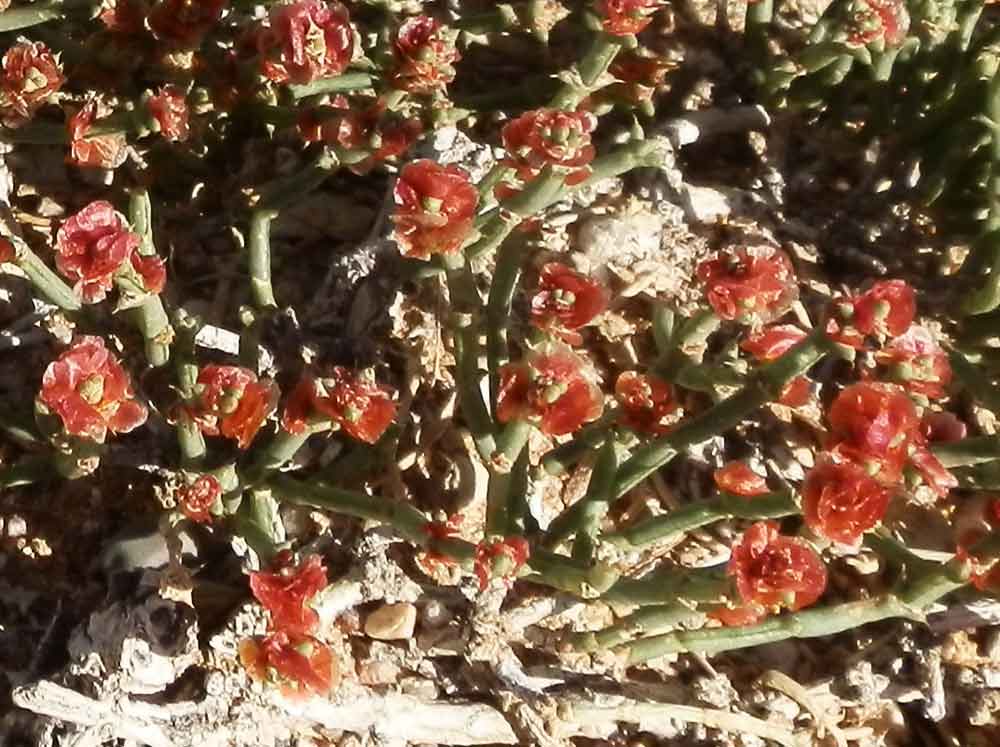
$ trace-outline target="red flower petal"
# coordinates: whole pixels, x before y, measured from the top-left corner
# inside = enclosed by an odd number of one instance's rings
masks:
[[[590,112],[567,112],[549,109],[541,109],[528,112],[507,123],[502,130],[502,140],[508,155],[507,161],[522,180],[531,180],[546,164],[567,171],[576,171],[590,163],[595,154],[590,135],[596,126],[596,118]]]
[[[3,57],[0,78],[0,118],[4,126],[13,128],[25,124],[61,87],[65,79],[58,61],[46,45],[39,42],[20,42],[9,48]]]
[[[277,404],[278,391],[270,380],[261,381],[248,369],[230,366],[211,365],[201,368],[197,382],[201,393],[190,414],[207,435],[219,435],[236,440],[239,448],[246,449]]]
[[[920,474],[925,484],[929,487],[940,497],[947,496],[951,489],[958,487],[958,481],[933,454],[921,440],[912,447],[910,455],[910,461]]]
[[[186,517],[193,521],[201,523],[208,523],[212,520],[211,508],[222,495],[222,488],[220,483],[213,475],[200,475],[193,484],[185,486],[178,490],[177,501],[178,505]]]
[[[746,604],[758,604],[766,608],[782,607],[795,611],[813,604],[824,592],[827,580],[826,568],[818,554],[803,540],[779,535],[776,522],[758,522],[748,528],[739,542],[734,546],[728,568],[729,575],[733,576],[742,601]]]
[[[441,23],[428,16],[416,16],[406,19],[400,27],[394,44],[397,66],[390,79],[396,88],[414,93],[430,93],[442,89],[455,78],[454,64],[461,58],[452,41],[441,33]]]
[[[787,255],[776,249],[764,247],[752,250],[742,248],[701,263],[697,269],[697,276],[705,287],[706,298],[719,317],[728,320],[766,322],[783,314],[797,297],[798,289],[794,271]]]
[[[322,77],[329,77],[341,74],[353,58],[354,34],[347,9],[340,2],[324,2],[320,0],[298,0],[290,3],[273,5],[270,11],[270,26],[260,31],[257,37],[257,49],[261,56],[263,74],[272,81],[305,84]]]
[[[65,221],[56,234],[55,248],[57,269],[70,280],[86,302],[93,303],[104,299],[108,290],[114,286],[113,277],[127,260],[132,257],[140,242],[139,237],[128,230],[125,218],[106,201],[97,201],[91,203]]]
[[[780,357],[806,337],[807,333],[794,325],[782,324],[764,328],[757,332],[749,334],[740,344],[741,348],[759,361],[770,362]]]
[[[443,166],[425,159],[409,163],[402,170],[394,188],[395,211],[393,215],[395,226],[394,237],[405,256],[426,259],[433,254],[456,252],[471,232],[479,198],[477,189],[469,182],[468,173],[456,166]]]
[[[838,463],[828,458],[823,458],[807,475],[802,491],[803,509],[807,525],[819,535],[840,543],[855,545],[859,543],[863,533],[875,526],[882,520],[889,505],[890,491],[867,474],[864,469],[851,462]]]
[[[764,478],[751,470],[744,462],[733,461],[714,472],[714,480],[719,490],[736,495],[746,497],[751,497],[768,493],[769,489]]]
[[[308,416],[314,413],[328,418],[353,438],[371,444],[376,443],[395,418],[396,407],[391,391],[356,371],[340,366],[332,368],[327,376],[318,379],[308,375],[296,388],[288,402],[283,420],[286,429],[293,433],[303,433]]]
[[[675,424],[681,409],[672,386],[667,382],[653,375],[644,375],[629,370],[619,376],[615,385],[615,395],[621,411],[620,419],[625,426],[641,432],[661,435],[669,431]]]
[[[249,639],[240,642],[239,653],[241,663],[254,680],[278,685],[286,697],[303,698],[311,694],[325,695],[340,682],[339,666],[327,646],[308,636],[287,635],[283,630],[269,634],[261,640]]]
[[[98,117],[98,106],[94,100],[88,100],[82,108],[67,120],[67,129],[70,141],[70,151],[66,162],[83,167],[113,169],[117,168],[125,162],[127,155],[127,140],[124,133],[119,133],[89,137],[88,133]]]
[[[126,373],[106,348],[102,338],[84,336],[76,339],[73,344],[48,366],[44,374],[39,398],[43,404],[60,417],[67,433],[103,442],[108,430],[117,433],[128,432],[143,424],[147,417],[146,407],[132,399],[133,394]]]
[[[507,537],[506,539],[480,542],[476,549],[474,568],[479,581],[480,590],[485,590],[499,569],[502,573],[502,577],[509,585],[516,578],[519,570],[529,558],[530,548],[526,540],[522,537]]]
[[[890,366],[889,376],[911,393],[920,394],[930,399],[937,399],[945,396],[952,377],[952,373],[947,353],[940,347],[928,329],[918,325],[911,325],[902,335],[893,337],[876,356],[879,363]]]
[[[176,87],[168,85],[162,87],[158,93],[147,100],[147,106],[151,115],[158,123],[161,135],[168,141],[185,141],[189,135],[189,112],[184,94]]]
[[[564,435],[599,417],[603,409],[603,395],[594,382],[595,377],[589,364],[563,343],[548,343],[528,353],[523,362],[505,365],[500,372],[500,389],[497,402],[497,418],[502,422],[523,419],[534,423],[543,432],[549,435]]]
[[[327,586],[327,574],[319,555],[310,555],[295,567],[284,567],[274,573],[258,572],[250,574],[250,587],[255,597],[271,613],[271,628],[290,634],[308,634],[314,632],[319,622],[318,614],[307,604],[310,599]]]
[[[534,327],[551,332],[563,338],[567,343],[576,340],[580,337],[571,333],[589,323],[608,306],[608,294],[605,288],[597,282],[561,263],[551,262],[544,265],[540,274],[539,287],[531,301],[531,320]],[[571,339],[566,339],[568,332]]]
[[[914,290],[904,281],[898,280],[876,282],[870,289],[853,300],[853,309],[852,324],[862,335],[877,335],[898,336],[906,332],[912,323],[916,312],[916,302]]]
[[[636,34],[646,28],[652,22],[652,15],[657,9],[667,4],[661,0],[598,0],[597,9],[602,17],[602,27],[607,33],[620,36]]]

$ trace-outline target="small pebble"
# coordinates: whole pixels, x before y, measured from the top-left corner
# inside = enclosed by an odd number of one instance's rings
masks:
[[[402,640],[410,638],[414,632],[417,611],[415,606],[409,603],[384,604],[371,613],[366,620],[364,630],[369,637],[381,640]]]

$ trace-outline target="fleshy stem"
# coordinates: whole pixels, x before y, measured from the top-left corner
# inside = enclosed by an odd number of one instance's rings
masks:
[[[610,649],[619,646],[642,636],[650,636],[662,634],[672,629],[682,622],[697,617],[698,613],[683,605],[675,603],[642,608],[634,613],[623,618],[613,625],[596,632],[584,632],[575,634],[569,638],[569,643],[572,648],[579,651],[593,651]]]
[[[82,307],[81,301],[75,292],[34,253],[20,237],[11,234],[5,237],[13,246],[15,250],[15,262],[26,275],[33,286],[44,299],[66,311],[79,311]]]
[[[477,546],[457,538],[435,539],[427,532],[428,520],[427,516],[409,504],[323,485],[311,484],[278,474],[267,481],[267,485],[281,500],[390,525],[406,539],[445,557],[467,568],[471,568]],[[588,566],[578,563],[567,557],[539,550],[533,552],[521,574],[527,580],[561,589],[572,593],[591,596],[607,589],[615,582],[618,574],[603,564]]]
[[[581,510],[582,522],[575,536],[572,549],[573,558],[583,562],[590,562],[594,559],[596,540],[603,520],[613,499],[614,483],[618,465],[617,449],[614,437],[609,436],[599,453],[586,493],[580,501],[584,504]],[[549,527],[549,535],[557,534],[557,527]]]
[[[206,444],[200,428],[187,412],[186,405],[196,398],[196,386],[199,370],[195,358],[195,339],[200,325],[198,321],[181,309],[175,314],[174,327],[176,331],[175,352],[175,366],[178,383],[178,392],[182,401],[176,415],[176,427],[179,447],[182,459],[182,466],[187,469],[197,469],[206,454]]]
[[[733,593],[732,584],[723,569],[707,569],[695,570],[677,567],[671,567],[647,575],[641,579],[623,578],[608,589],[602,596],[603,600],[612,603],[642,606],[659,605],[676,602],[680,598],[691,604],[706,603],[721,603]]]
[[[173,339],[173,331],[159,294],[149,294],[133,312],[133,318],[144,339],[146,356],[150,366],[158,367],[168,364],[170,356],[170,345]],[[132,228],[142,239],[139,248],[139,253],[144,256],[156,256],[156,251],[152,233],[151,203],[148,191],[143,188],[138,188],[130,194],[129,215]]]
[[[489,393],[491,402],[495,404],[499,391],[499,369],[508,362],[509,358],[507,326],[510,320],[511,305],[521,272],[521,264],[526,248],[525,241],[508,240],[501,248],[498,255],[487,304],[485,319],[487,366],[489,373]]]
[[[753,626],[712,628],[693,631],[679,631],[642,639],[626,646],[629,664],[637,664],[667,654],[693,652],[711,655],[726,651],[766,644],[793,638],[809,638],[836,634],[869,623],[896,617],[922,621],[922,610],[945,595],[965,585],[968,579],[968,567],[959,561],[950,561],[923,575],[916,575],[899,593],[866,600],[810,609],[796,613],[781,615]]]
[[[351,72],[329,78],[321,78],[306,84],[297,84],[289,85],[288,89],[293,99],[297,100],[311,96],[333,93],[340,93],[370,88],[372,84],[372,78],[368,73],[358,72]]]
[[[58,476],[54,469],[52,459],[48,457],[37,456],[26,458],[17,463],[0,468],[0,489],[5,489],[38,483]]]
[[[821,328],[816,330],[778,359],[757,369],[749,378],[743,389],[700,415],[685,422],[670,434],[654,440],[642,447],[622,465],[617,478],[615,492],[616,497],[622,495],[667,463],[680,451],[720,433],[724,433],[737,425],[746,417],[768,402],[778,399],[784,386],[795,377],[804,373],[824,355],[836,350]]]
[[[550,103],[551,108],[572,111],[587,97],[606,84],[603,79],[615,57],[625,44],[625,40],[621,37],[612,35],[602,31],[597,31],[590,47],[585,55],[569,74],[570,82],[566,82]]]
[[[721,493],[718,498],[686,505],[665,515],[653,518],[617,533],[603,535],[602,539],[620,546],[642,547],[657,541],[678,537],[693,530],[724,519],[739,518],[758,520],[784,517],[798,513],[799,509],[794,497],[790,492],[776,492],[749,498]]]
[[[454,336],[454,353],[456,361],[456,378],[460,406],[481,457],[489,464],[496,447],[494,426],[480,386],[478,316],[481,309],[481,300],[468,262],[463,254],[459,252],[443,256],[443,263],[447,270],[447,281],[453,310]]]
[[[527,444],[532,428],[529,423],[522,421],[511,421],[499,432],[496,441],[496,450],[488,462],[490,466],[490,476],[488,488],[486,522],[485,532],[487,536],[505,536],[516,531],[519,518],[516,514],[515,507],[521,503],[515,492],[517,481],[513,479],[513,470]]]
[[[582,459],[587,453],[600,446],[607,436],[607,431],[618,419],[620,412],[617,407],[608,407],[599,419],[579,430],[571,439],[549,451],[542,459],[542,467],[549,475],[558,476],[564,474],[567,470]]]
[[[248,242],[249,255],[248,260],[253,301],[258,310],[272,309],[277,307],[272,285],[271,276],[270,226],[273,219],[277,217],[279,211],[263,208],[259,208],[251,212]]]
[[[63,18],[64,10],[62,3],[39,2],[28,6],[8,9],[0,13],[0,32],[8,32],[23,29],[53,20]]]
[[[963,439],[949,442],[942,442],[933,444],[931,450],[946,468],[962,467],[992,462],[1000,460],[1000,436],[984,436]]]
[[[990,381],[981,368],[974,365],[963,355],[956,351],[950,351],[949,358],[953,373],[958,380],[974,398],[991,410],[1000,411],[1000,389]]]

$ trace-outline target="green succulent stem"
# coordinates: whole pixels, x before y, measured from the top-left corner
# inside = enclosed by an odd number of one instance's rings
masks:
[[[175,369],[178,393],[182,404],[177,408],[176,429],[183,468],[191,470],[198,469],[206,454],[206,444],[200,428],[186,410],[185,405],[196,400],[196,388],[199,370],[195,355],[195,338],[200,327],[198,320],[188,314],[182,309],[175,314],[174,327],[176,331],[175,346]]]
[[[600,449],[591,476],[587,491],[577,504],[579,508],[573,516],[565,512],[548,526],[543,542],[547,547],[555,547],[571,537],[575,537],[573,551],[575,556],[588,561],[593,555],[593,548],[601,523],[614,497],[613,492],[618,463],[618,457],[614,438],[609,435]]]
[[[60,19],[64,16],[65,10],[64,4],[59,2],[39,2],[27,6],[10,8],[0,13],[0,32],[9,32],[24,29],[54,20]]]
[[[146,359],[152,367],[159,367],[166,365],[170,358],[170,348],[174,333],[159,294],[149,294],[132,313],[136,325],[144,339]],[[152,233],[152,208],[148,190],[139,187],[131,193],[129,204],[129,217],[133,231],[140,236],[141,242],[138,251],[142,256],[157,256]]]
[[[295,101],[312,96],[361,90],[372,87],[373,79],[368,73],[360,72],[351,72],[332,77],[318,79],[306,84],[293,84],[288,86],[288,90]]]
[[[572,111],[587,97],[606,84],[603,79],[615,58],[625,43],[622,37],[612,35],[602,31],[597,31],[590,47],[578,64],[569,74],[569,79],[550,101],[550,108]]]
[[[608,627],[596,632],[589,631],[573,634],[567,642],[574,650],[589,652],[614,648],[641,637],[647,637],[662,634],[674,628],[679,624],[697,617],[698,613],[683,604],[672,603],[641,608]]]
[[[955,441],[935,443],[930,449],[946,468],[972,466],[1000,460],[1000,436],[983,436],[962,439]]]
[[[716,568],[695,570],[677,567],[670,567],[649,574],[640,579],[623,578],[605,591],[601,598],[608,603],[627,604],[644,607],[675,603],[679,598],[690,604],[710,603],[715,604],[723,602],[733,593],[731,582],[724,570]]]
[[[524,241],[509,240],[502,245],[499,251],[487,303],[485,319],[486,346],[490,401],[495,405],[499,391],[499,369],[509,362],[508,337],[508,329],[511,313],[511,306],[521,272],[521,265],[527,247]]]
[[[47,456],[33,456],[25,458],[18,462],[0,467],[0,489],[7,489],[20,486],[25,486],[47,481],[57,476],[51,458]]]
[[[82,309],[82,302],[76,293],[37,256],[20,237],[11,234],[5,237],[13,245],[15,252],[14,262],[25,274],[32,285],[42,298],[63,310],[73,312]]]
[[[272,285],[271,268],[270,226],[272,221],[279,215],[277,210],[261,208],[251,212],[248,242],[249,255],[248,259],[251,285],[251,294],[254,304],[258,310],[272,309],[277,307]]]
[[[922,622],[924,609],[945,595],[964,586],[968,579],[968,569],[957,560],[944,564],[935,565],[931,571],[918,574],[900,591],[871,599],[809,609],[795,613],[780,615],[751,626],[711,628],[692,631],[678,631],[641,639],[622,647],[627,652],[629,664],[638,664],[663,655],[690,652],[710,655],[795,638],[808,638],[831,635],[885,619],[900,617]]]
[[[958,382],[965,388],[972,397],[991,410],[1000,411],[1000,388],[995,385],[981,367],[975,365],[959,352],[952,350],[949,355],[949,359],[953,373]]]
[[[496,440],[496,450],[489,461],[490,471],[487,499],[486,522],[486,536],[505,536],[516,532],[517,514],[516,507],[520,502],[515,490],[517,482],[514,478],[514,468],[526,446],[532,430],[531,423],[518,420],[506,424],[498,434]]]
[[[542,459],[541,467],[550,475],[557,476],[564,474],[589,453],[600,446],[606,439],[609,431],[617,421],[621,413],[617,406],[607,408],[598,419],[577,431],[571,439],[550,450]]]

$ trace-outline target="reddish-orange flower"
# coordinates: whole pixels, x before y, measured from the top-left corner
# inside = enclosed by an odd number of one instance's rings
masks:
[[[763,521],[754,524],[745,531],[740,541],[734,545],[727,571],[734,581],[743,605],[752,609],[758,607],[772,612],[784,607],[794,612],[811,605],[823,594],[827,581],[826,568],[820,556],[802,539],[779,535],[777,522]]]
[[[652,374],[642,374],[632,371],[626,371],[619,375],[615,385],[615,394],[620,410],[620,419],[623,425],[638,431],[658,435],[662,435],[673,428],[681,414],[681,408],[671,384]]]
[[[147,408],[135,400],[128,376],[120,364],[106,347],[102,338],[86,336],[76,339],[71,346],[46,368],[39,397],[40,403],[60,417],[67,433],[103,442],[108,432],[127,433],[146,422]]]
[[[65,79],[58,62],[47,46],[39,42],[20,42],[11,47],[3,56],[0,83],[0,118],[4,126],[13,128],[22,125],[33,117],[36,111],[55,93],[60,89]]]
[[[641,56],[635,53],[619,53],[609,71],[619,82],[608,87],[607,91],[612,97],[635,104],[651,101],[656,90],[663,83],[666,73],[675,66],[674,62],[662,57]]]
[[[16,251],[12,243],[7,239],[0,237],[0,264],[11,262],[14,262],[16,258]]]
[[[393,215],[395,226],[394,238],[405,256],[426,259],[435,254],[456,252],[471,232],[479,198],[477,189],[470,183],[468,173],[454,165],[443,166],[426,158],[408,163],[402,170],[394,188],[395,211]]]
[[[203,37],[217,24],[227,4],[227,0],[159,0],[150,11],[148,18],[149,27],[156,38],[174,47],[191,49],[199,46]]]
[[[125,218],[106,201],[96,201],[88,205],[65,221],[57,233],[55,244],[57,269],[74,283],[74,288],[87,304],[102,301],[114,284],[115,277],[127,277],[133,285],[148,293],[159,293],[165,284],[165,267],[161,259],[154,257],[144,257],[137,252],[140,238],[129,230]]]
[[[768,247],[759,247],[751,250],[744,248],[721,254],[714,259],[702,262],[697,269],[698,279],[704,284],[707,299],[718,316],[724,319],[758,323],[765,323],[783,314],[797,297],[798,290],[795,274],[790,260],[784,252]]]
[[[189,413],[204,433],[214,436],[218,435],[235,440],[241,449],[246,449],[275,407],[278,395],[276,386],[269,380],[259,381],[254,373],[245,368],[220,365],[207,365],[200,370],[196,386],[198,394],[193,405],[189,406]]]
[[[531,302],[531,320],[534,327],[556,335],[571,345],[580,344],[583,337],[576,331],[590,322],[607,307],[608,295],[606,288],[599,283],[561,263],[549,262],[542,267],[538,288]]]
[[[897,47],[905,38],[910,25],[909,13],[903,0],[852,0],[847,10],[846,35],[847,43],[853,46],[864,46],[880,40],[887,47]]]
[[[283,631],[275,631],[260,639],[247,639],[241,642],[239,648],[240,662],[255,681],[278,686],[284,696],[296,699],[308,698],[311,694],[325,695],[340,682],[339,667],[329,648],[314,638],[307,636],[290,635]]]
[[[713,475],[715,483],[720,491],[748,498],[768,493],[769,489],[764,478],[756,473],[745,463],[741,461],[731,461],[722,468],[715,471]]]
[[[331,77],[341,74],[352,59],[354,48],[354,34],[347,9],[339,2],[324,2],[320,0],[298,0],[292,3],[273,5],[270,11],[270,26],[260,31],[257,37],[257,49],[262,57],[261,64],[263,75],[274,82],[304,84],[322,77]]]
[[[877,482],[861,467],[851,462],[839,463],[825,456],[808,473],[802,489],[803,507],[806,523],[816,534],[844,544],[855,545],[860,542],[862,534],[877,525],[885,515],[891,497],[890,490]]]
[[[192,484],[183,486],[177,492],[177,503],[182,512],[188,519],[200,523],[210,523],[212,519],[211,508],[222,496],[222,486],[214,476],[206,474],[198,477]]]
[[[307,602],[327,586],[327,573],[319,555],[309,555],[297,566],[283,565],[275,572],[256,572],[250,574],[250,588],[257,600],[269,611],[271,617],[270,628],[290,634],[305,635],[315,631],[319,623],[318,614]]]
[[[167,85],[162,87],[157,94],[148,98],[147,103],[149,112],[158,125],[160,134],[168,141],[185,141],[189,135],[189,111],[184,94],[174,86]]]
[[[958,486],[958,480],[944,466],[940,461],[929,449],[918,431],[910,451],[910,462],[920,475],[924,483],[940,497],[946,496],[952,489]]]
[[[666,4],[661,0],[597,0],[597,10],[601,14],[602,27],[607,33],[618,36],[624,36],[638,33],[647,27],[652,21],[652,14],[659,8]]]
[[[103,0],[100,7],[99,18],[107,30],[122,35],[133,35],[142,33],[145,19],[145,11],[141,0]]]
[[[740,343],[740,347],[760,361],[769,362],[780,357],[806,337],[806,332],[793,325],[774,325],[749,335]],[[811,382],[806,376],[799,376],[791,380],[784,388],[779,398],[779,402],[789,407],[799,407],[807,403],[811,394]]]
[[[594,158],[595,151],[590,134],[596,127],[597,119],[591,112],[568,112],[550,109],[540,109],[525,113],[505,125],[502,131],[503,144],[508,154],[506,163],[517,171],[518,177],[524,181],[530,180],[546,166],[551,166],[567,174],[566,184],[574,184],[586,179],[590,172],[587,166]]]
[[[322,139],[332,146],[348,151],[344,160],[352,172],[365,175],[375,164],[401,155],[406,152],[421,134],[423,127],[419,119],[412,117],[406,118],[388,111],[385,100],[381,98],[365,109],[346,109],[342,115],[330,118],[321,125]]]
[[[590,364],[562,343],[548,343],[528,352],[523,361],[504,365],[500,371],[500,384],[496,412],[498,420],[505,423],[515,420],[525,420],[531,422],[547,435],[564,435],[599,417],[603,409],[603,398]]]
[[[841,392],[829,408],[828,417],[831,428],[831,451],[841,460],[853,461],[864,468],[871,475],[884,484],[898,483],[919,423],[914,405],[899,387],[889,384],[863,382],[848,387]]]
[[[913,322],[916,312],[916,302],[914,290],[903,280],[878,281],[867,291],[851,300],[853,311],[850,321],[851,326],[863,335],[872,335],[896,337],[904,334]]]
[[[395,417],[396,409],[391,390],[376,384],[372,377],[360,372],[344,367],[337,366],[332,368],[327,376],[319,377],[306,374],[289,397],[282,419],[282,428],[291,433],[305,433],[309,417],[318,416],[326,419],[353,438],[371,444],[376,443],[382,436]]]
[[[479,581],[480,590],[486,589],[491,579],[495,577],[501,577],[509,585],[516,579],[517,573],[530,556],[530,546],[524,538],[515,536],[490,541],[485,539],[477,545],[474,563],[474,569]]]
[[[394,46],[397,65],[390,77],[394,87],[409,92],[427,94],[442,89],[455,78],[454,64],[461,58],[454,44],[454,35],[442,31],[440,22],[428,16],[415,16],[405,20],[398,31]]]
[[[88,136],[89,131],[101,112],[95,100],[88,100],[81,109],[67,120],[67,129],[70,142],[70,152],[66,161],[77,166],[110,169],[115,169],[123,164],[127,156],[127,140],[124,133],[117,133],[94,136]]]
[[[875,357],[879,363],[890,366],[889,373],[891,379],[913,394],[919,394],[930,399],[937,399],[945,396],[949,384],[952,378],[952,372],[947,355],[927,329],[918,325],[912,325],[902,335],[893,337]]]

